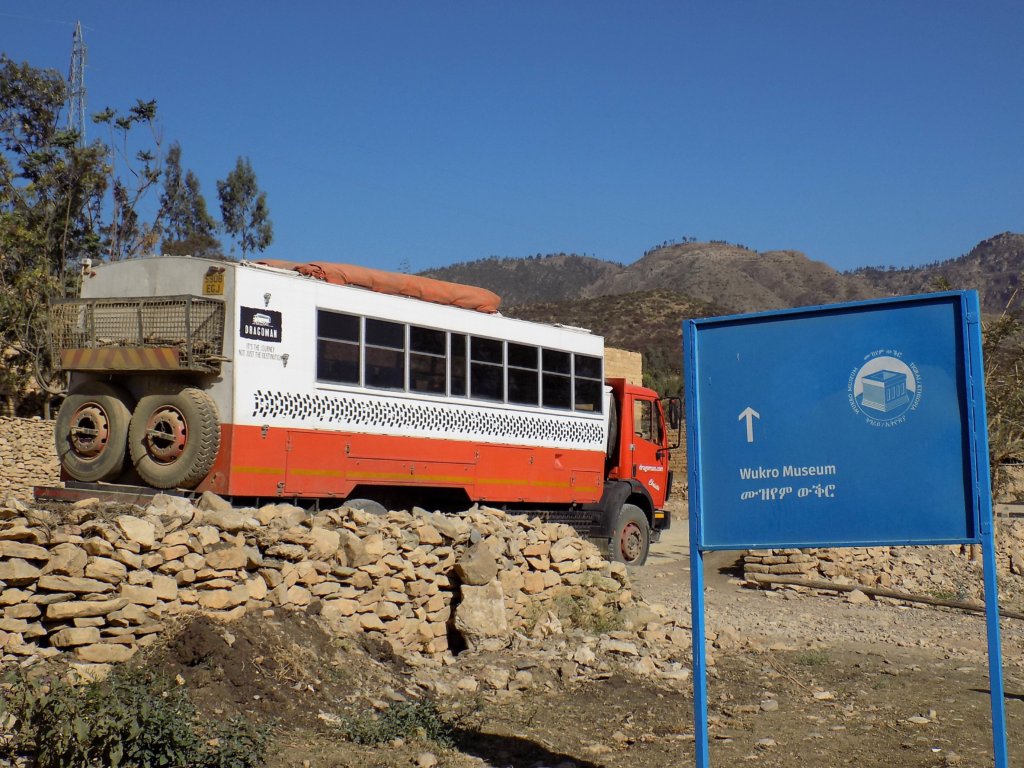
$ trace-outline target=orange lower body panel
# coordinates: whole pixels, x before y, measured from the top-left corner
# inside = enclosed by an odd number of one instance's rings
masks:
[[[463,489],[473,501],[551,504],[588,503],[599,501],[603,490],[603,452],[486,444],[465,441],[272,428],[265,432],[257,426],[223,425],[220,451],[211,472],[198,488],[224,495],[264,497],[348,497],[356,486],[395,486]]]

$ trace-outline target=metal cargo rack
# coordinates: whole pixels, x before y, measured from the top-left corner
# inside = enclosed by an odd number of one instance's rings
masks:
[[[64,370],[96,371],[177,370],[200,372],[218,372],[223,358],[225,306],[222,300],[188,295],[154,297],[73,299],[56,302],[50,308],[50,337],[54,358]]]

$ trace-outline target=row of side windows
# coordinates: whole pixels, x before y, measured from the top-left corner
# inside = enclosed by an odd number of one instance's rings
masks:
[[[602,358],[587,355],[325,310],[317,310],[317,380],[325,382],[544,407],[557,409],[600,412],[602,408]]]

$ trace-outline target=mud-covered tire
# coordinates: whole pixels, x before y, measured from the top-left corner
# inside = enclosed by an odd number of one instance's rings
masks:
[[[650,527],[646,516],[640,508],[632,504],[624,504],[619,513],[614,532],[609,545],[609,555],[611,559],[632,566],[643,565],[647,558],[650,546]]]
[[[121,388],[98,381],[84,383],[66,397],[58,412],[54,431],[56,452],[63,468],[70,477],[81,482],[100,482],[115,479],[124,469],[131,411],[130,396]]]
[[[362,511],[378,516],[384,516],[388,514],[388,509],[381,503],[373,499],[363,498],[353,498],[345,501],[343,506]]]
[[[193,489],[209,472],[220,448],[220,426],[215,402],[204,392],[195,388],[186,388],[175,395],[152,395],[141,398],[131,418],[128,441],[131,460],[140,477],[151,486],[162,489],[177,488]]]

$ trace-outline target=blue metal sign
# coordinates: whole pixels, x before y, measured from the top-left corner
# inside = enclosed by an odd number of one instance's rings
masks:
[[[961,294],[938,294],[908,299],[840,305],[748,316],[693,321],[688,325],[686,362],[691,386],[687,394],[698,441],[691,448],[691,489],[702,493],[698,535],[703,549],[976,542],[979,534],[971,457],[971,384],[965,347],[969,317]]]
[[[684,364],[686,376],[697,765],[707,766],[707,727],[702,558],[704,550],[981,543],[983,550],[996,766],[1006,766],[1005,732],[980,327],[977,293],[968,290],[686,322],[684,329]]]

